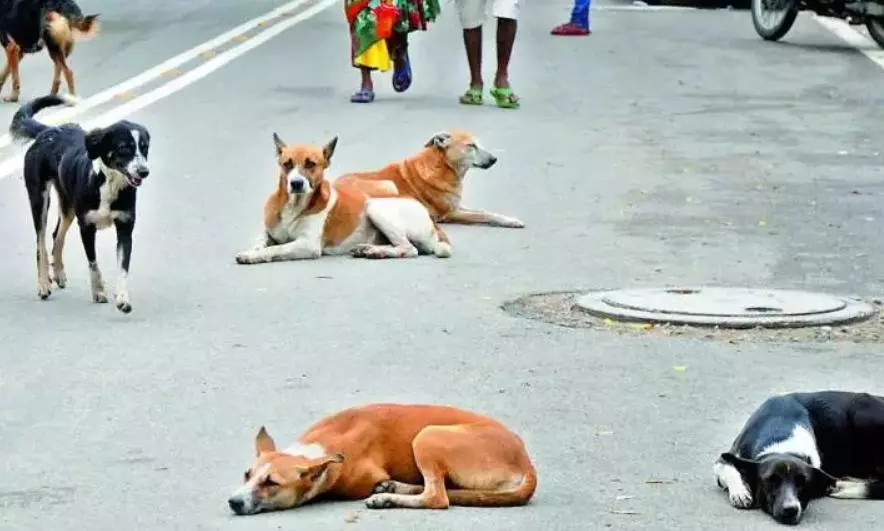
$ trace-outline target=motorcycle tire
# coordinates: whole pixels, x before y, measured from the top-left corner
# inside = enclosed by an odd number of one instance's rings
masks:
[[[882,48],[884,48],[884,19],[880,18],[875,19],[869,19],[866,24],[867,30],[874,41]]]
[[[751,14],[754,27],[758,35],[764,39],[770,41],[777,41],[787,34],[793,25],[799,12],[797,0],[781,0],[783,11],[782,19],[777,23],[767,27],[762,20],[762,16],[765,10],[765,4],[767,0],[751,0]]]

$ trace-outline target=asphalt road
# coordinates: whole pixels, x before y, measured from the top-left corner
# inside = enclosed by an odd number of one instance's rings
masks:
[[[714,485],[710,466],[757,404],[772,392],[828,387],[884,392],[878,346],[815,344],[742,344],[636,337],[560,328],[507,316],[497,305],[528,292],[686,283],[810,289],[872,297],[882,294],[882,146],[884,142],[884,72],[805,16],[780,46],[757,39],[746,11],[593,12],[593,36],[587,39],[552,39],[547,31],[567,14],[566,1],[526,5],[511,80],[524,101],[519,112],[457,106],[467,75],[452,4],[436,26],[413,40],[414,87],[398,96],[379,77],[377,102],[367,107],[347,103],[359,77],[349,66],[345,24],[337,3],[181,91],[132,115],[152,130],[152,175],[141,191],[130,288],[135,311],[129,316],[90,302],[87,271],[77,236],[69,239],[66,255],[70,285],[43,303],[36,298],[33,234],[20,175],[0,179],[0,530],[397,530],[774,529],[762,514],[734,511]],[[368,401],[447,402],[498,416],[523,436],[540,472],[540,484],[533,503],[523,508],[369,512],[359,504],[321,504],[283,513],[237,519],[224,503],[253,455],[253,433],[264,423],[281,443],[323,414]],[[370,168],[416,151],[432,133],[450,126],[471,129],[500,156],[495,168],[469,175],[465,202],[521,218],[526,230],[450,227],[454,257],[368,263],[344,258],[251,267],[235,266],[232,255],[252,240],[261,221],[261,202],[274,182],[273,130],[292,143],[340,137],[333,172]],[[89,0],[83,7],[105,16],[104,35],[78,46],[72,60],[86,97],[276,6],[269,0],[136,1]],[[812,505],[804,529],[878,529],[884,504],[824,500]],[[40,95],[50,84],[49,59],[39,55],[25,60],[22,97]],[[100,262],[112,289],[114,276],[113,235],[100,236]],[[5,124],[16,108],[4,103],[0,111]]]

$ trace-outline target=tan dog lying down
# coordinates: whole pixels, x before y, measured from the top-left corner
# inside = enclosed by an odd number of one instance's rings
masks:
[[[468,132],[454,130],[435,134],[425,145],[421,151],[402,161],[389,164],[376,171],[351,173],[340,176],[335,182],[350,183],[359,186],[370,195],[389,192],[389,185],[379,187],[376,183],[385,181],[394,185],[400,195],[415,198],[427,208],[435,221],[468,224],[484,224],[501,227],[520,228],[525,226],[520,220],[500,214],[479,210],[465,208],[460,204],[464,179],[468,170],[472,168],[487,169],[496,164],[497,158],[481,147],[476,139]]]
[[[452,505],[477,506],[513,506],[526,504],[533,495],[537,482],[536,471],[520,438],[496,420],[452,407],[431,405],[373,404],[344,410],[319,421],[307,430],[292,447],[280,451],[262,425],[255,440],[257,460],[244,474],[244,483],[229,497],[228,504],[236,514],[247,515],[296,507],[318,498],[365,499],[369,508],[413,508],[444,509]]]
[[[434,254],[439,258],[450,257],[451,249],[446,235],[431,219],[426,209],[417,201],[391,193],[376,193],[370,198],[358,187],[345,183],[330,183],[324,175],[335,150],[337,137],[324,147],[309,145],[286,145],[274,132],[274,138],[280,170],[276,189],[269,195],[264,208],[264,230],[254,246],[237,254],[236,261],[242,264],[317,258],[323,254],[330,255],[350,253],[357,257],[374,258],[406,258],[424,254]]]

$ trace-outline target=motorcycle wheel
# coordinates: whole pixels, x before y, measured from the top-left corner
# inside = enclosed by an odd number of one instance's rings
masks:
[[[796,20],[799,11],[797,0],[751,0],[751,8],[752,20],[756,31],[764,40],[777,41],[787,34]]]
[[[879,18],[877,19],[869,19],[866,24],[867,30],[874,41],[882,48],[884,48],[884,19]]]

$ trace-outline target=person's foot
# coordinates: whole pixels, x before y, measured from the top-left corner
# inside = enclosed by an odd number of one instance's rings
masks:
[[[483,105],[484,101],[483,92],[483,87],[481,86],[478,87],[472,86],[459,98],[459,102],[464,105]]]
[[[490,94],[495,101],[497,107],[505,109],[518,109],[520,106],[520,99],[512,90],[507,82],[506,86],[501,86],[497,85],[490,90]]]
[[[591,30],[587,27],[582,26],[571,22],[562,24],[555,27],[551,30],[551,34],[557,36],[587,36],[591,34]]]
[[[353,103],[370,103],[374,101],[375,95],[372,88],[367,88],[363,87],[351,96],[350,101]]]
[[[396,92],[405,92],[410,88],[412,81],[412,72],[407,47],[403,45],[398,47],[393,54],[394,66],[394,70],[392,78],[392,83],[393,87]]]

